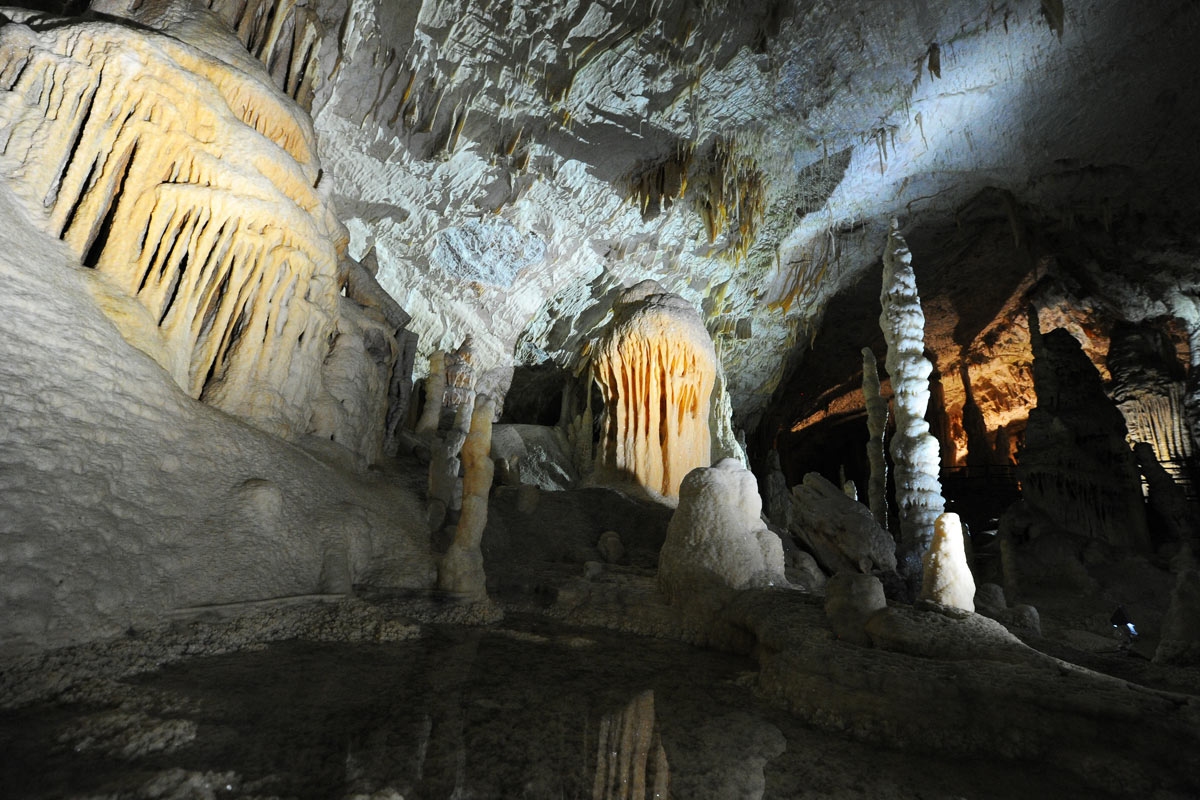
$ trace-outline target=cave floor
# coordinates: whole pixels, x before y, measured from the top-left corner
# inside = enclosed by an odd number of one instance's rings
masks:
[[[61,684],[58,690],[31,703],[11,702],[0,714],[0,795],[11,797],[223,798],[227,797],[372,798],[603,798],[604,776],[623,774],[669,775],[669,796],[676,798],[903,798],[1098,797],[1068,774],[1043,765],[884,750],[816,729],[755,696],[752,660],[669,641],[568,625],[533,614],[512,611],[492,626],[437,623],[395,627],[393,641],[370,642],[326,625],[320,637],[257,641],[243,638],[226,653],[217,642],[236,622],[171,633],[175,656],[167,660],[158,634],[141,634],[119,643],[120,677],[102,674]],[[80,666],[78,657],[39,666],[43,682]],[[302,606],[277,612],[277,616],[331,613]],[[654,759],[660,742],[667,768]]]

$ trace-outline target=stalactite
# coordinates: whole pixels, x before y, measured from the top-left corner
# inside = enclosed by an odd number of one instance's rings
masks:
[[[863,393],[866,407],[869,438],[867,445],[867,456],[870,472],[868,484],[868,500],[872,515],[881,528],[888,530],[886,486],[887,480],[887,468],[884,437],[888,419],[888,405],[882,394],[882,389],[877,367],[877,360],[870,348],[864,347],[862,351],[863,363]]]
[[[716,357],[712,342],[696,310],[679,296],[667,293],[655,281],[644,281],[625,291],[614,305],[614,318],[593,350],[593,374],[604,398],[604,415],[596,467],[609,480],[634,480],[645,488],[668,497],[677,496],[680,482],[691,469],[710,464],[710,400],[716,373]]]
[[[488,499],[494,475],[494,465],[490,457],[492,424],[496,409],[496,402],[489,395],[479,395],[475,400],[469,431],[462,449],[462,456],[464,471],[461,514],[454,537],[439,567],[439,588],[467,595],[473,599],[486,599],[486,577],[484,573],[481,542],[488,511]]]
[[[468,334],[457,349],[445,356],[445,378],[444,403],[447,408],[457,410],[462,404],[473,402],[476,382],[476,375],[473,365],[473,338]]]
[[[111,301],[101,305],[130,341],[143,342],[185,392],[282,435],[308,432],[314,404],[323,396],[320,374],[339,315],[338,251],[347,238],[324,194],[315,188],[320,172],[311,120],[259,78],[170,36],[97,21],[36,31],[15,21],[0,28],[0,174],[31,207],[42,210],[45,227],[63,240],[111,289],[135,299],[145,313]],[[205,42],[216,48],[226,34],[214,29]]]
[[[1122,323],[1113,328],[1106,362],[1112,376],[1109,394],[1124,418],[1130,443],[1145,442],[1153,448],[1154,457],[1181,487],[1189,490],[1191,482],[1187,467],[1194,452],[1193,441],[1188,426],[1185,404],[1187,387],[1172,344],[1160,329],[1148,323],[1137,325]]]
[[[277,86],[306,110],[311,110],[314,82],[319,72],[318,55],[325,32],[314,9],[296,0],[206,0],[207,6],[226,22],[249,52],[266,66]]]
[[[462,482],[460,478],[461,452],[469,434],[474,403],[463,402],[458,408],[453,423],[448,431],[439,439],[435,439],[432,445],[427,487],[428,497],[427,522],[432,533],[440,530],[447,517],[448,512],[461,510]]]
[[[586,379],[582,384],[582,391],[585,397],[583,410],[577,415],[573,415],[573,407],[571,401],[571,381],[564,390],[565,417],[568,421],[566,428],[567,437],[571,447],[572,462],[579,475],[586,477],[591,473],[594,467],[593,446],[593,428],[594,420],[591,395],[593,383],[593,375],[590,363],[586,370]]]
[[[944,508],[939,477],[939,458],[937,441],[929,434],[929,425],[924,418],[930,396],[929,382],[932,366],[924,354],[924,318],[907,244],[899,234],[898,223],[893,219],[883,257],[883,280],[880,323],[888,348],[885,363],[891,380],[896,416],[896,431],[890,446],[895,473],[897,512],[901,529],[901,547],[907,550],[906,556],[923,553],[933,536],[935,521]],[[905,568],[910,571],[916,566],[903,559]]]

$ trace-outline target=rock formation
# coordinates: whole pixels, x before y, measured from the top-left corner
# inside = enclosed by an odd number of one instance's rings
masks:
[[[1112,333],[1106,362],[1113,379],[1107,391],[1124,418],[1130,443],[1145,442],[1153,448],[1154,457],[1182,487],[1190,487],[1190,476],[1186,465],[1193,455],[1193,442],[1188,430],[1184,407],[1186,384],[1172,344],[1159,329],[1147,324],[1137,326],[1117,325]]]
[[[481,542],[488,511],[488,503],[494,471],[490,450],[493,417],[495,413],[495,402],[489,395],[479,395],[475,399],[469,432],[462,450],[464,472],[462,494],[462,510],[453,539],[439,566],[438,584],[441,589],[464,594],[475,599],[486,599],[486,580],[481,549]]]
[[[1140,477],[1126,438],[1126,427],[1119,411],[1104,393],[1098,372],[1083,354],[1077,341],[1062,328],[1043,335],[1038,328],[1036,312],[1030,313],[1034,357],[1033,372],[1038,405],[1030,414],[1019,467],[1024,499],[1035,512],[1046,516],[1063,530],[1126,547],[1148,550],[1149,542]]]
[[[966,558],[964,534],[957,513],[943,513],[936,520],[934,537],[927,552],[922,557],[923,574],[920,599],[973,612],[976,589],[975,582]]]
[[[792,491],[792,521],[790,529],[813,553],[823,568],[832,573],[847,571],[869,573],[877,570],[889,572],[896,569],[895,545],[891,536],[875,522],[869,510],[817,473],[810,473]]]
[[[293,437],[308,433],[330,438],[372,462],[381,457],[390,383],[400,348],[395,337],[406,321],[338,295],[348,276],[338,261],[346,245],[346,230],[335,217],[321,173],[311,119],[278,90],[214,18],[184,3],[156,4],[133,10],[117,2],[96,8],[154,27],[168,24],[188,34],[168,36],[115,23],[92,22],[33,28],[19,23],[21,12],[12,12],[0,35],[0,139],[6,141],[0,173],[39,216],[42,228],[67,243],[78,260],[105,278],[96,284],[96,299],[127,340],[157,360],[184,391],[276,434]],[[297,23],[281,18],[263,46],[278,47],[286,23],[290,37]],[[356,276],[357,295],[381,294],[370,275]],[[304,77],[289,78],[298,93]]]
[[[863,362],[863,384],[862,389],[867,412],[867,424],[870,437],[867,446],[867,456],[870,469],[868,484],[868,502],[872,515],[879,526],[886,531],[888,527],[886,487],[887,477],[884,436],[888,419],[888,407],[882,393],[875,354],[865,346],[862,350]]]
[[[882,584],[875,576],[858,573],[845,572],[836,574],[826,582],[824,610],[827,619],[835,634],[839,639],[863,646],[869,646],[872,642],[864,629],[866,622],[876,613],[888,607]]]
[[[716,358],[712,342],[694,308],[678,296],[665,292],[655,281],[644,281],[622,292],[614,306],[614,319],[592,351],[592,373],[604,397],[604,414],[595,468],[611,480],[633,479],[646,489],[667,497],[677,497],[681,481],[690,470],[710,464],[709,404],[716,372]]]
[[[929,425],[924,419],[930,396],[929,381],[932,366],[924,354],[924,318],[907,244],[899,232],[898,224],[894,219],[883,255],[883,285],[880,297],[882,309],[880,325],[887,343],[886,365],[891,381],[896,420],[896,432],[892,439],[891,452],[895,469],[896,503],[901,532],[901,545],[907,554],[921,554],[928,546],[934,531],[934,522],[944,509],[939,480],[938,444],[929,432]],[[913,565],[903,564],[903,569],[910,571]]]
[[[445,379],[444,404],[446,408],[456,412],[460,406],[473,404],[476,381],[476,372],[473,365],[474,355],[471,336],[467,336],[458,348],[446,355],[444,367]]]
[[[446,354],[442,351],[437,351],[431,355],[429,362],[429,370],[425,380],[425,402],[415,428],[417,435],[428,437],[435,433],[438,427],[444,405],[444,397],[446,386],[445,366]]]
[[[673,603],[688,603],[712,594],[733,590],[786,584],[782,546],[778,537],[761,523],[761,500],[754,475],[732,459],[724,459],[711,467],[693,469],[680,485],[679,505],[671,519],[659,560],[658,586]]]
[[[778,451],[772,449],[767,455],[767,474],[765,480],[765,512],[768,519],[775,525],[786,530],[792,522],[793,510],[793,505],[786,478],[781,467]]]

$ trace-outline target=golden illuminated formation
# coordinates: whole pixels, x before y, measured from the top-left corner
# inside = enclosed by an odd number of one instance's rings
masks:
[[[283,435],[308,432],[315,402],[322,397],[320,373],[339,317],[339,253],[347,239],[322,189],[311,119],[265,80],[255,62],[223,52],[214,55],[171,37],[108,23],[88,22],[36,30],[21,24],[6,24],[0,34],[0,175],[43,219],[45,228],[68,243],[85,266],[95,268],[97,300],[127,339],[156,359],[186,392]],[[209,44],[224,42],[214,31]]]
[[[716,354],[711,340],[697,311],[678,295],[667,293],[656,281],[644,281],[626,290],[614,304],[614,318],[593,350],[593,373],[604,398],[604,413],[597,462],[597,473],[610,479],[632,479],[649,490],[672,498],[678,495],[680,481],[690,470],[710,464],[709,404],[716,373]]]

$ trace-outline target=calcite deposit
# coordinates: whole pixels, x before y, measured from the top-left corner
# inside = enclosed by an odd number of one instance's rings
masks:
[[[11,797],[302,797],[935,797],[1176,798],[1200,796],[1196,459],[1200,437],[1200,83],[1194,80],[1200,6],[1191,0],[931,0],[902,4],[800,0],[22,0],[0,11],[0,787]]]
[[[761,523],[761,501],[753,475],[731,459],[724,459],[712,467],[696,469],[689,473],[680,488],[679,506],[672,517],[659,559],[658,584],[664,593],[675,602],[686,605],[716,590],[786,585],[782,547],[777,536]]]
[[[605,401],[596,466],[602,480],[630,480],[665,497],[676,497],[683,477],[694,468],[710,466],[711,443],[709,419],[717,362],[712,342],[695,309],[680,297],[664,292],[658,283],[646,280],[623,292],[614,305],[614,321],[592,348],[592,373]]]
[[[896,430],[890,448],[895,471],[896,503],[903,545],[912,553],[922,554],[932,540],[934,523],[944,507],[939,480],[939,447],[925,418],[930,397],[929,378],[933,367],[924,355],[924,316],[917,289],[911,254],[894,219],[883,254],[883,283],[880,296],[882,308],[880,323],[887,345],[886,365],[891,380],[896,420]]]
[[[973,612],[975,608],[976,585],[966,557],[964,533],[958,514],[944,513],[936,519],[934,535],[929,548],[922,558],[922,578],[921,599]]]

